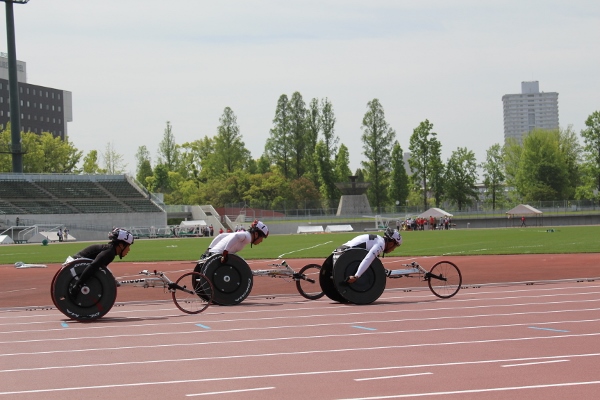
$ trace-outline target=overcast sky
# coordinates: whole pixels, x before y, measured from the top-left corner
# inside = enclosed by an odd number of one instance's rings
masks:
[[[410,135],[422,120],[429,119],[441,143],[444,162],[459,146],[474,151],[479,162],[484,161],[487,148],[496,143],[503,144],[502,95],[520,93],[522,81],[539,81],[541,91],[559,93],[559,116],[561,128],[570,125],[579,133],[591,112],[600,110],[600,2],[576,0],[440,0],[436,1],[330,0],[307,1],[289,0],[227,0],[215,1],[193,0],[31,0],[27,5],[14,5],[18,59],[27,63],[28,83],[70,91],[73,95],[73,121],[67,125],[70,140],[85,153],[96,148],[101,154],[109,142],[124,156],[129,172],[135,173],[135,153],[140,145],[147,145],[154,164],[167,121],[171,122],[177,144],[214,136],[225,106],[233,108],[243,139],[255,159],[262,155],[280,95],[300,92],[307,104],[314,98],[331,100],[337,121],[335,132],[349,149],[352,171],[359,167],[362,157],[361,127],[368,100],[379,99],[404,151],[408,151]],[[1,3],[0,50],[6,53],[5,5]]]

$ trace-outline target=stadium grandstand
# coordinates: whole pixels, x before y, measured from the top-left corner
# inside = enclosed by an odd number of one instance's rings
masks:
[[[42,242],[33,238],[40,232],[35,226],[56,226],[55,232],[61,227],[67,227],[70,236],[79,240],[105,240],[107,232],[115,226],[131,228],[138,227],[152,227],[163,228],[167,226],[167,214],[159,200],[148,192],[132,178],[127,175],[82,175],[60,174],[0,174],[0,232],[4,231],[17,242]]]

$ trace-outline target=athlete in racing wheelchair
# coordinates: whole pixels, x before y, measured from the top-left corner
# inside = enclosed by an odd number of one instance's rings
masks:
[[[383,237],[375,234],[364,234],[358,236],[339,247],[326,259],[321,268],[319,279],[321,287],[327,296],[332,300],[344,303],[349,302],[357,304],[368,304],[378,299],[385,289],[386,277],[388,271],[384,269],[379,257],[393,251],[402,244],[402,237],[396,229],[386,228]]]

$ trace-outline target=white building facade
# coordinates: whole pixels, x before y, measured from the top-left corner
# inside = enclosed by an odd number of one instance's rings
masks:
[[[503,104],[504,126],[504,137],[505,141],[509,138],[514,138],[521,142],[523,134],[530,132],[535,128],[547,129],[550,130],[559,128],[558,97],[558,93],[554,92],[539,92],[539,81],[521,82],[522,94],[507,94],[502,97]]]

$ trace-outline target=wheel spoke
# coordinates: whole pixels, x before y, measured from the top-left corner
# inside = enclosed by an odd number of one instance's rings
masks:
[[[457,266],[450,262],[446,261],[441,261],[434,265],[428,273],[427,276],[428,285],[433,294],[441,298],[449,298],[455,295],[460,289],[462,282],[462,276],[460,271]]]
[[[197,314],[203,312],[211,304],[213,296],[213,288],[211,282],[203,274],[196,272],[190,272],[181,276],[170,288],[173,289],[172,296],[175,305],[182,311],[189,314]],[[188,285],[194,290],[187,289]]]

